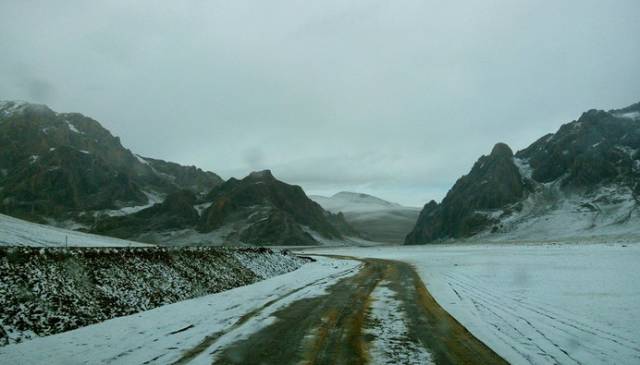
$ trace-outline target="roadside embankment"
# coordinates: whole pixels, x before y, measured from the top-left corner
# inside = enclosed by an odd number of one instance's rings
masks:
[[[175,248],[150,247],[130,248],[62,248],[0,247],[0,345],[24,341],[34,337],[55,334],[120,316],[128,315],[183,300],[222,291],[256,282],[263,279],[295,270],[307,261],[290,253],[262,248],[243,248],[197,247]]]

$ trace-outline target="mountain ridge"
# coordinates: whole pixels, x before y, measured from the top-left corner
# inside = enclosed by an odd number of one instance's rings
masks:
[[[126,239],[165,244],[318,244],[319,240],[342,240],[346,234],[358,238],[359,234],[346,222],[342,214],[331,214],[307,198],[301,187],[287,184],[276,179],[269,170],[254,172],[240,180],[233,178],[225,181],[213,172],[136,154],[122,145],[119,138],[113,135],[97,121],[78,113],[57,113],[45,105],[11,101],[0,101],[0,155],[0,213],[39,223],[43,223]]]
[[[185,166],[154,159],[145,160],[122,146],[119,137],[114,136],[97,121],[78,113],[56,113],[45,105],[3,100],[0,104],[0,144],[4,146],[0,153],[0,212],[43,223],[49,218],[82,220],[83,214],[143,205],[149,203],[148,193],[168,194],[181,189],[191,189],[199,194],[221,183],[223,179],[211,172],[207,172],[192,166]]]
[[[596,235],[600,232],[639,234],[640,230],[634,229],[634,223],[640,222],[638,197],[640,192],[640,102],[625,108],[607,111],[593,109],[584,113],[576,120],[562,125],[556,133],[547,134],[514,155],[506,144],[497,144],[489,155],[480,157],[469,173],[458,180],[439,204],[433,200],[424,206],[414,228],[406,237],[405,244],[415,244],[454,239],[462,239],[476,236],[485,239],[531,239],[578,235]]]
[[[315,235],[328,240],[341,240],[347,236],[358,237],[359,233],[349,225],[341,214],[333,214],[322,209],[319,205],[308,198],[300,186],[287,184],[276,179],[270,170],[255,171],[242,179],[231,178],[202,197],[198,197],[192,192],[185,190],[169,195],[165,201],[124,217],[108,217],[99,222],[92,232],[111,236],[136,239],[143,242],[173,244],[204,243],[203,238],[208,239],[211,244],[309,245],[321,243]],[[168,231],[167,237],[163,237],[163,231]],[[173,233],[179,233],[182,237],[176,237]],[[200,242],[189,242],[190,238]]]

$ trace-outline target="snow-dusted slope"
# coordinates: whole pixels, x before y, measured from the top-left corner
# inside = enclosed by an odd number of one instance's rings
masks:
[[[0,346],[10,343],[21,342],[35,337],[56,334],[116,317],[127,315],[183,300],[226,290],[292,271],[300,267],[308,261],[284,252],[258,248],[241,249],[196,247],[175,249],[154,247],[132,248],[64,248],[0,247],[0,336]]]
[[[406,235],[413,227],[418,217],[420,208],[407,207],[366,194],[349,192],[341,192],[329,197],[315,195],[310,197],[325,209],[333,213],[342,212],[349,223],[357,230],[365,234],[367,238],[373,241],[389,243],[402,243]]]
[[[1,214],[0,215],[0,246],[31,246],[54,247],[74,246],[81,247],[122,247],[145,246],[152,246],[137,242],[90,234],[53,227],[29,222]]]
[[[561,189],[562,179],[547,183],[538,183],[530,179],[531,173],[526,161],[514,159],[522,175],[526,179],[534,186],[534,191],[522,202],[497,210],[480,212],[498,221],[488,229],[472,239],[477,240],[494,240],[498,241],[515,240],[529,240],[596,239],[604,239],[604,237],[616,237],[621,239],[635,237],[640,237],[640,205],[630,188],[619,184],[601,185],[594,189],[572,192]]]

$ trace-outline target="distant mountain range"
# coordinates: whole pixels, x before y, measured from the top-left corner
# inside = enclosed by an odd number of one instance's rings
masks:
[[[550,240],[576,237],[640,235],[640,103],[618,110],[590,110],[576,120],[562,126],[556,133],[545,135],[528,147],[514,154],[507,144],[497,143],[489,155],[480,157],[469,173],[458,180],[440,203],[431,200],[423,209],[405,207],[366,194],[342,192],[330,197],[314,196],[309,199],[301,187],[278,181],[269,170],[255,172],[243,178],[225,181],[213,172],[138,155],[123,147],[120,140],[94,120],[77,113],[56,113],[44,105],[0,100],[0,213],[38,223],[136,241],[169,245],[203,244],[298,245],[361,243],[363,238],[376,242],[417,244],[465,239],[500,240]],[[8,222],[6,226],[19,231],[23,225]]]
[[[372,241],[397,244],[403,242],[405,237],[415,224],[421,209],[413,207],[407,207],[366,194],[350,192],[340,192],[330,197],[314,195],[309,197],[318,203],[325,209],[334,213],[342,213],[347,222],[368,239]]]
[[[338,214],[327,212],[308,198],[300,187],[286,184],[274,178],[270,171],[255,172],[241,180],[231,178],[226,182],[214,173],[197,168],[140,156],[123,147],[120,140],[94,120],[78,113],[56,113],[45,105],[0,100],[0,212],[34,222],[152,243],[171,244],[312,244],[341,240],[346,236],[359,237],[358,233]]]
[[[469,173],[459,179],[440,203],[432,201],[425,205],[414,228],[404,242],[408,244],[418,244],[451,239],[472,238],[498,240],[532,240],[598,236],[640,234],[640,102],[622,109],[606,111],[592,110],[586,112],[578,119],[562,126],[556,133],[545,135],[528,147],[514,154],[507,144],[498,143],[488,156],[482,156],[474,165]]]

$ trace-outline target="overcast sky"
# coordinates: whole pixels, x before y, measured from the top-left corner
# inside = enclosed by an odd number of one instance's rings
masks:
[[[121,138],[125,146],[142,155],[193,164],[221,175],[241,177],[253,170],[270,168],[282,180],[302,185],[308,193],[330,194],[343,190],[367,192],[394,201],[419,207],[432,198],[439,201],[459,176],[466,173],[480,155],[489,153],[493,144],[502,140],[518,150],[591,108],[612,109],[640,101],[640,0],[591,0],[525,1],[503,0],[454,1],[240,0],[218,1],[52,1],[0,0],[0,99],[19,99],[49,104],[56,111],[76,111],[92,117]]]

